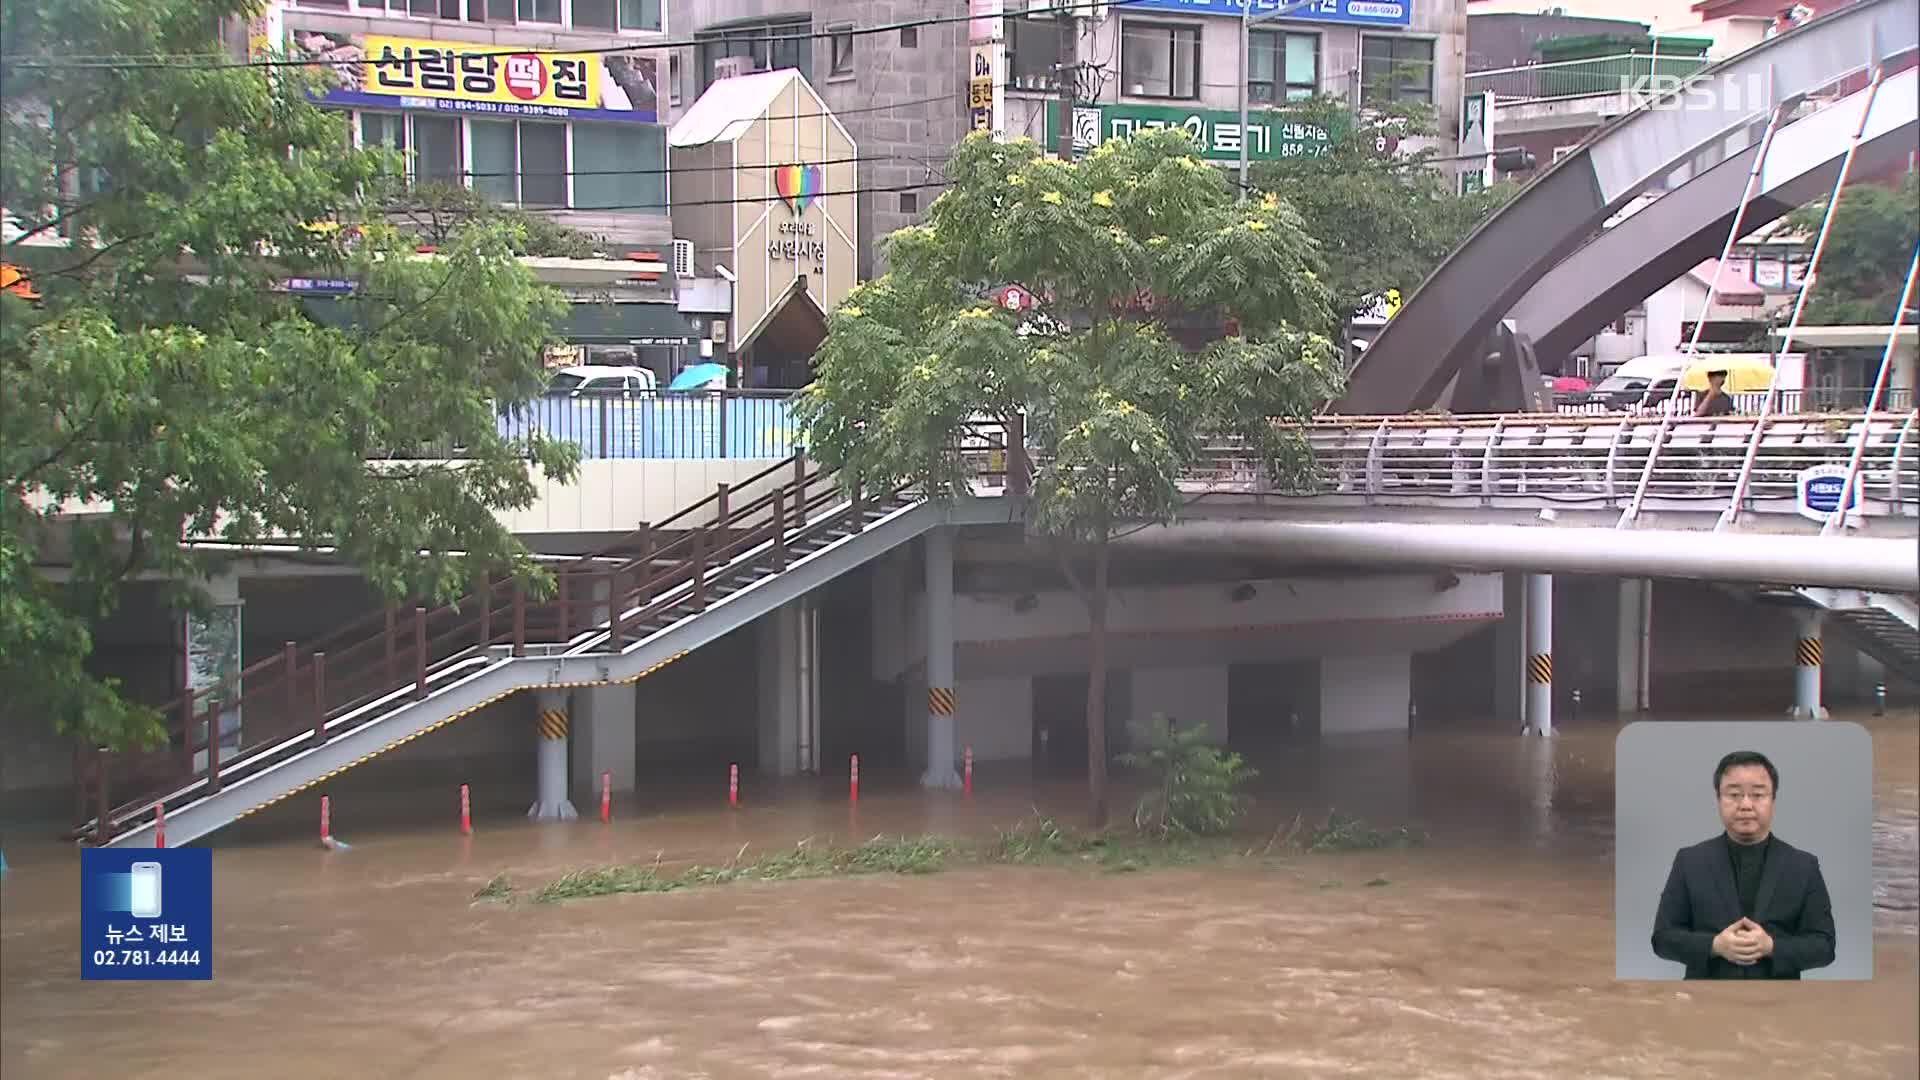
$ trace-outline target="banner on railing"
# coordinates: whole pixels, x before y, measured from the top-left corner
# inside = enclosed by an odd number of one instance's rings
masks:
[[[731,393],[664,393],[619,397],[542,398],[500,418],[499,431],[504,438],[521,438],[536,430],[548,438],[576,443],[585,458],[697,459],[702,458],[781,458],[789,455],[798,438],[797,424],[792,420],[789,399],[783,396],[737,396]]]

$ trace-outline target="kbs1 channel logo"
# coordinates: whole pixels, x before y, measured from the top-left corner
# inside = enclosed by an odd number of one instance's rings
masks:
[[[179,848],[175,849],[89,849],[82,851],[81,975],[84,980],[148,981],[208,980],[212,979],[211,850]]]

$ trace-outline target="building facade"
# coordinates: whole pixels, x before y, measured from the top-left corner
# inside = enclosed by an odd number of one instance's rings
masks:
[[[1088,6],[1061,13],[1055,0],[971,0],[968,20],[901,26],[919,20],[952,19],[962,6],[955,0],[847,0],[822,8],[808,0],[668,0],[674,35],[697,40],[674,50],[669,69],[669,111],[678,116],[718,79],[783,67],[799,68],[861,149],[858,170],[861,278],[880,272],[886,235],[916,220],[938,192],[944,158],[965,134],[976,128],[1056,144],[1063,60],[1071,62],[1082,149],[1140,126],[1184,124],[1206,143],[1210,159],[1236,162],[1240,86],[1240,0],[1135,0],[1123,6]],[[1254,0],[1244,88],[1252,108],[1327,92],[1360,102],[1368,85],[1390,96],[1433,104],[1443,133],[1456,131],[1465,66],[1466,0],[1320,0],[1282,19],[1265,18],[1275,0]],[[1252,160],[1300,151],[1286,131],[1257,121],[1250,124]]]
[[[693,336],[675,308],[674,276],[666,268],[672,240],[665,106],[660,88],[668,62],[663,43],[668,29],[661,0],[276,0],[247,26],[245,47],[251,56],[283,49],[288,58],[327,61],[332,75],[320,104],[349,114],[356,144],[387,146],[407,154],[410,181],[463,186],[498,204],[523,208],[599,238],[605,259],[634,261],[634,274],[588,286],[561,284],[578,302],[560,330],[570,346],[549,356],[549,363],[643,364],[665,379],[692,357]]]

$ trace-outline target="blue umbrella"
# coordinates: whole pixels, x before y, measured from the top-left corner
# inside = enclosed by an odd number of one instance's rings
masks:
[[[717,363],[703,363],[688,366],[675,376],[668,389],[674,391],[684,391],[717,388],[724,388],[728,370],[726,365]]]

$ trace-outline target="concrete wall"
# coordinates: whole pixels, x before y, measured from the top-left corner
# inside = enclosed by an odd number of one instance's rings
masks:
[[[1210,741],[1223,745],[1228,741],[1229,717],[1229,668],[1225,665],[1201,667],[1139,669],[1133,673],[1131,717],[1135,725],[1145,724],[1161,713],[1185,727],[1201,724],[1206,727]]]
[[[572,484],[536,479],[536,501],[526,509],[500,513],[499,519],[516,534],[629,532],[641,522],[660,522],[714,493],[719,483],[737,484],[776,463],[771,459],[599,459],[582,461]],[[738,491],[732,505],[739,506],[791,478],[783,473]],[[695,525],[709,523],[715,518],[712,504],[675,524]]]
[[[956,689],[957,710],[956,725],[957,754],[967,746],[971,746],[977,761],[1023,759],[1029,756],[1032,736],[1033,704],[1032,679],[1024,677],[961,679]]]
[[[1323,736],[1331,736],[1406,730],[1411,672],[1410,655],[1400,654],[1327,656],[1321,659],[1321,707],[1320,730]]]

